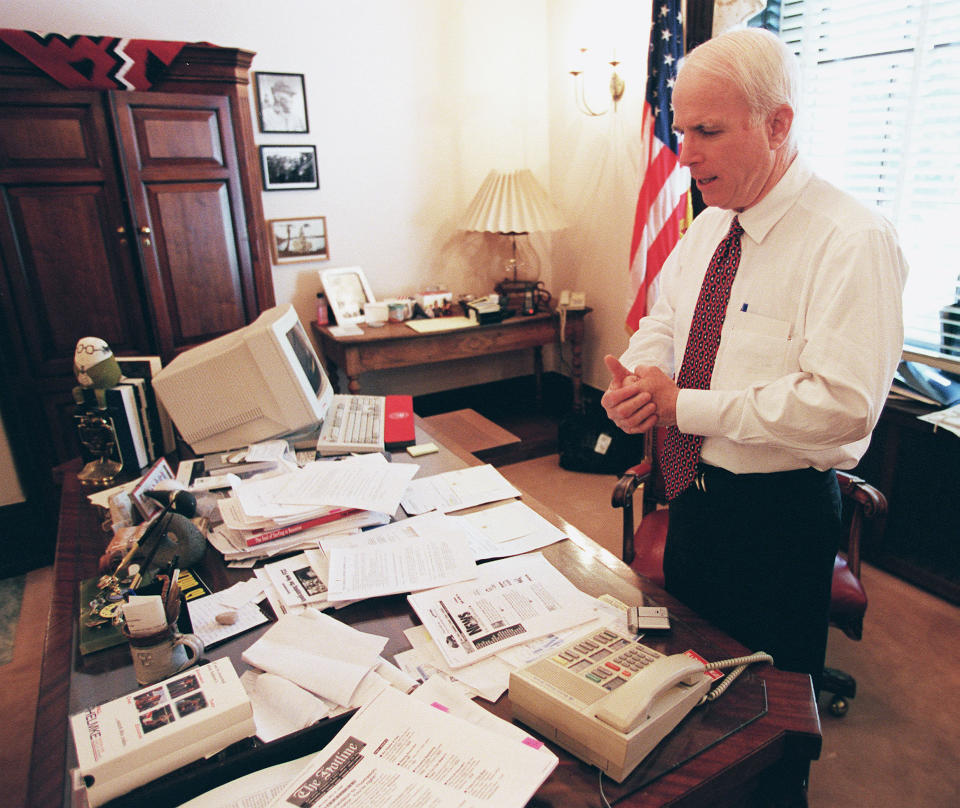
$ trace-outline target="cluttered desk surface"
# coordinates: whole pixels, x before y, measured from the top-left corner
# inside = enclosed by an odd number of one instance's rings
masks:
[[[776,782],[779,788],[799,789],[808,763],[820,753],[819,722],[808,677],[763,666],[750,670],[724,696],[691,716],[621,783],[603,780],[606,799],[628,805],[695,804],[741,804],[743,796]],[[29,787],[29,805],[69,804],[72,795],[70,769],[77,764],[68,722],[69,716],[138,689],[126,644],[82,655],[78,648],[78,589],[82,581],[94,576],[107,539],[101,528],[103,514],[87,503],[71,468],[64,475],[55,575],[55,592],[46,633]],[[710,660],[743,654],[741,647],[645,581],[577,529],[523,493],[518,499],[563,533],[561,540],[538,546],[535,552],[579,591],[630,605],[645,602],[669,607],[674,626],[666,636],[643,640],[662,653],[673,654],[692,648]],[[252,738],[210,758],[169,773],[117,800],[117,805],[152,800],[156,804],[178,804],[250,772],[320,751],[342,728],[351,713],[343,713],[268,741]],[[350,628],[386,639],[379,656],[400,668],[423,616],[402,592],[390,593],[390,582],[382,583],[384,595],[364,597],[348,565],[339,571],[338,594],[351,605],[325,611]],[[597,770],[550,742],[545,746],[559,761],[537,790],[531,805],[600,805]],[[257,645],[277,624],[272,606],[263,606],[270,619],[207,649],[204,660],[229,659],[238,673],[255,671]],[[482,464],[457,446],[440,444],[438,452],[412,460],[405,452],[396,459],[417,464],[416,480]],[[218,592],[255,577],[249,568],[227,567],[222,553],[211,545],[196,570],[210,590]],[[512,719],[509,694],[495,691],[474,701],[509,723]],[[418,421],[417,443],[435,442]],[[517,555],[489,563],[518,564],[529,556]]]

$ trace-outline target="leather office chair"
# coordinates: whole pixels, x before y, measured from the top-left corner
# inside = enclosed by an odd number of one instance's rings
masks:
[[[662,477],[659,473],[657,459],[662,453],[662,430],[653,430],[652,447],[643,462],[626,470],[616,484],[611,500],[613,507],[623,509],[623,534],[622,559],[636,572],[659,586],[664,587],[663,558],[668,521]],[[887,502],[881,491],[848,472],[836,471],[844,505],[844,524],[848,527],[846,545],[837,555],[834,566],[831,591],[830,622],[854,640],[861,640],[867,597],[860,578],[860,545],[863,520],[881,516],[886,513]],[[836,669],[825,668],[820,689],[833,695],[830,706],[831,713],[838,717],[847,713],[849,699],[855,696],[856,682],[850,675]],[[643,484],[641,519],[634,529],[634,492]]]

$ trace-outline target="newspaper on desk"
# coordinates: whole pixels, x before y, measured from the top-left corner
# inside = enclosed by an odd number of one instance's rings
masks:
[[[372,805],[418,805],[457,806],[461,808],[522,808],[559,763],[557,757],[545,747],[536,748],[518,739],[505,741],[503,735],[468,722],[393,689],[386,689],[348,721],[337,736],[309,762],[272,804],[271,808],[298,806],[314,808],[368,808]]]
[[[596,610],[592,599],[580,591],[539,553],[488,562],[478,569],[478,579],[409,595],[408,600],[451,668],[457,669],[516,645],[587,622],[595,617]]]

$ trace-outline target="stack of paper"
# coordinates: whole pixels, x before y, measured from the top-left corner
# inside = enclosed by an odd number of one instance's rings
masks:
[[[210,540],[229,562],[252,562],[260,558],[317,546],[317,540],[322,536],[353,531],[372,525],[386,524],[397,510],[402,496],[418,467],[414,464],[388,463],[379,453],[336,461],[317,461],[282,474],[245,480],[230,476],[231,494],[218,502],[222,523],[211,531]]]

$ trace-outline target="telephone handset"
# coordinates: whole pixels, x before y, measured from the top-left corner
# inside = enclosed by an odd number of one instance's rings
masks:
[[[585,298],[585,293],[581,292],[566,290],[560,292],[557,309],[560,319],[560,341],[565,342],[565,334],[566,314],[568,310],[582,310],[586,307]]]
[[[751,662],[773,660],[764,653],[709,664],[692,652],[666,656],[636,641],[635,637],[602,628],[568,643],[549,656],[511,673],[509,693],[513,716],[588,763],[596,766],[620,783],[695,706],[720,695]],[[706,672],[736,667],[712,692],[711,685],[721,674]]]
[[[576,291],[562,290],[559,297],[558,306],[569,309],[577,310],[581,310],[586,307],[585,298],[585,293]]]
[[[595,712],[596,717],[623,733],[629,733],[651,718],[651,706],[658,697],[681,683],[692,688],[702,679],[707,667],[704,662],[686,654],[676,654],[669,656],[661,656],[637,673],[632,680],[603,699],[602,704]]]

